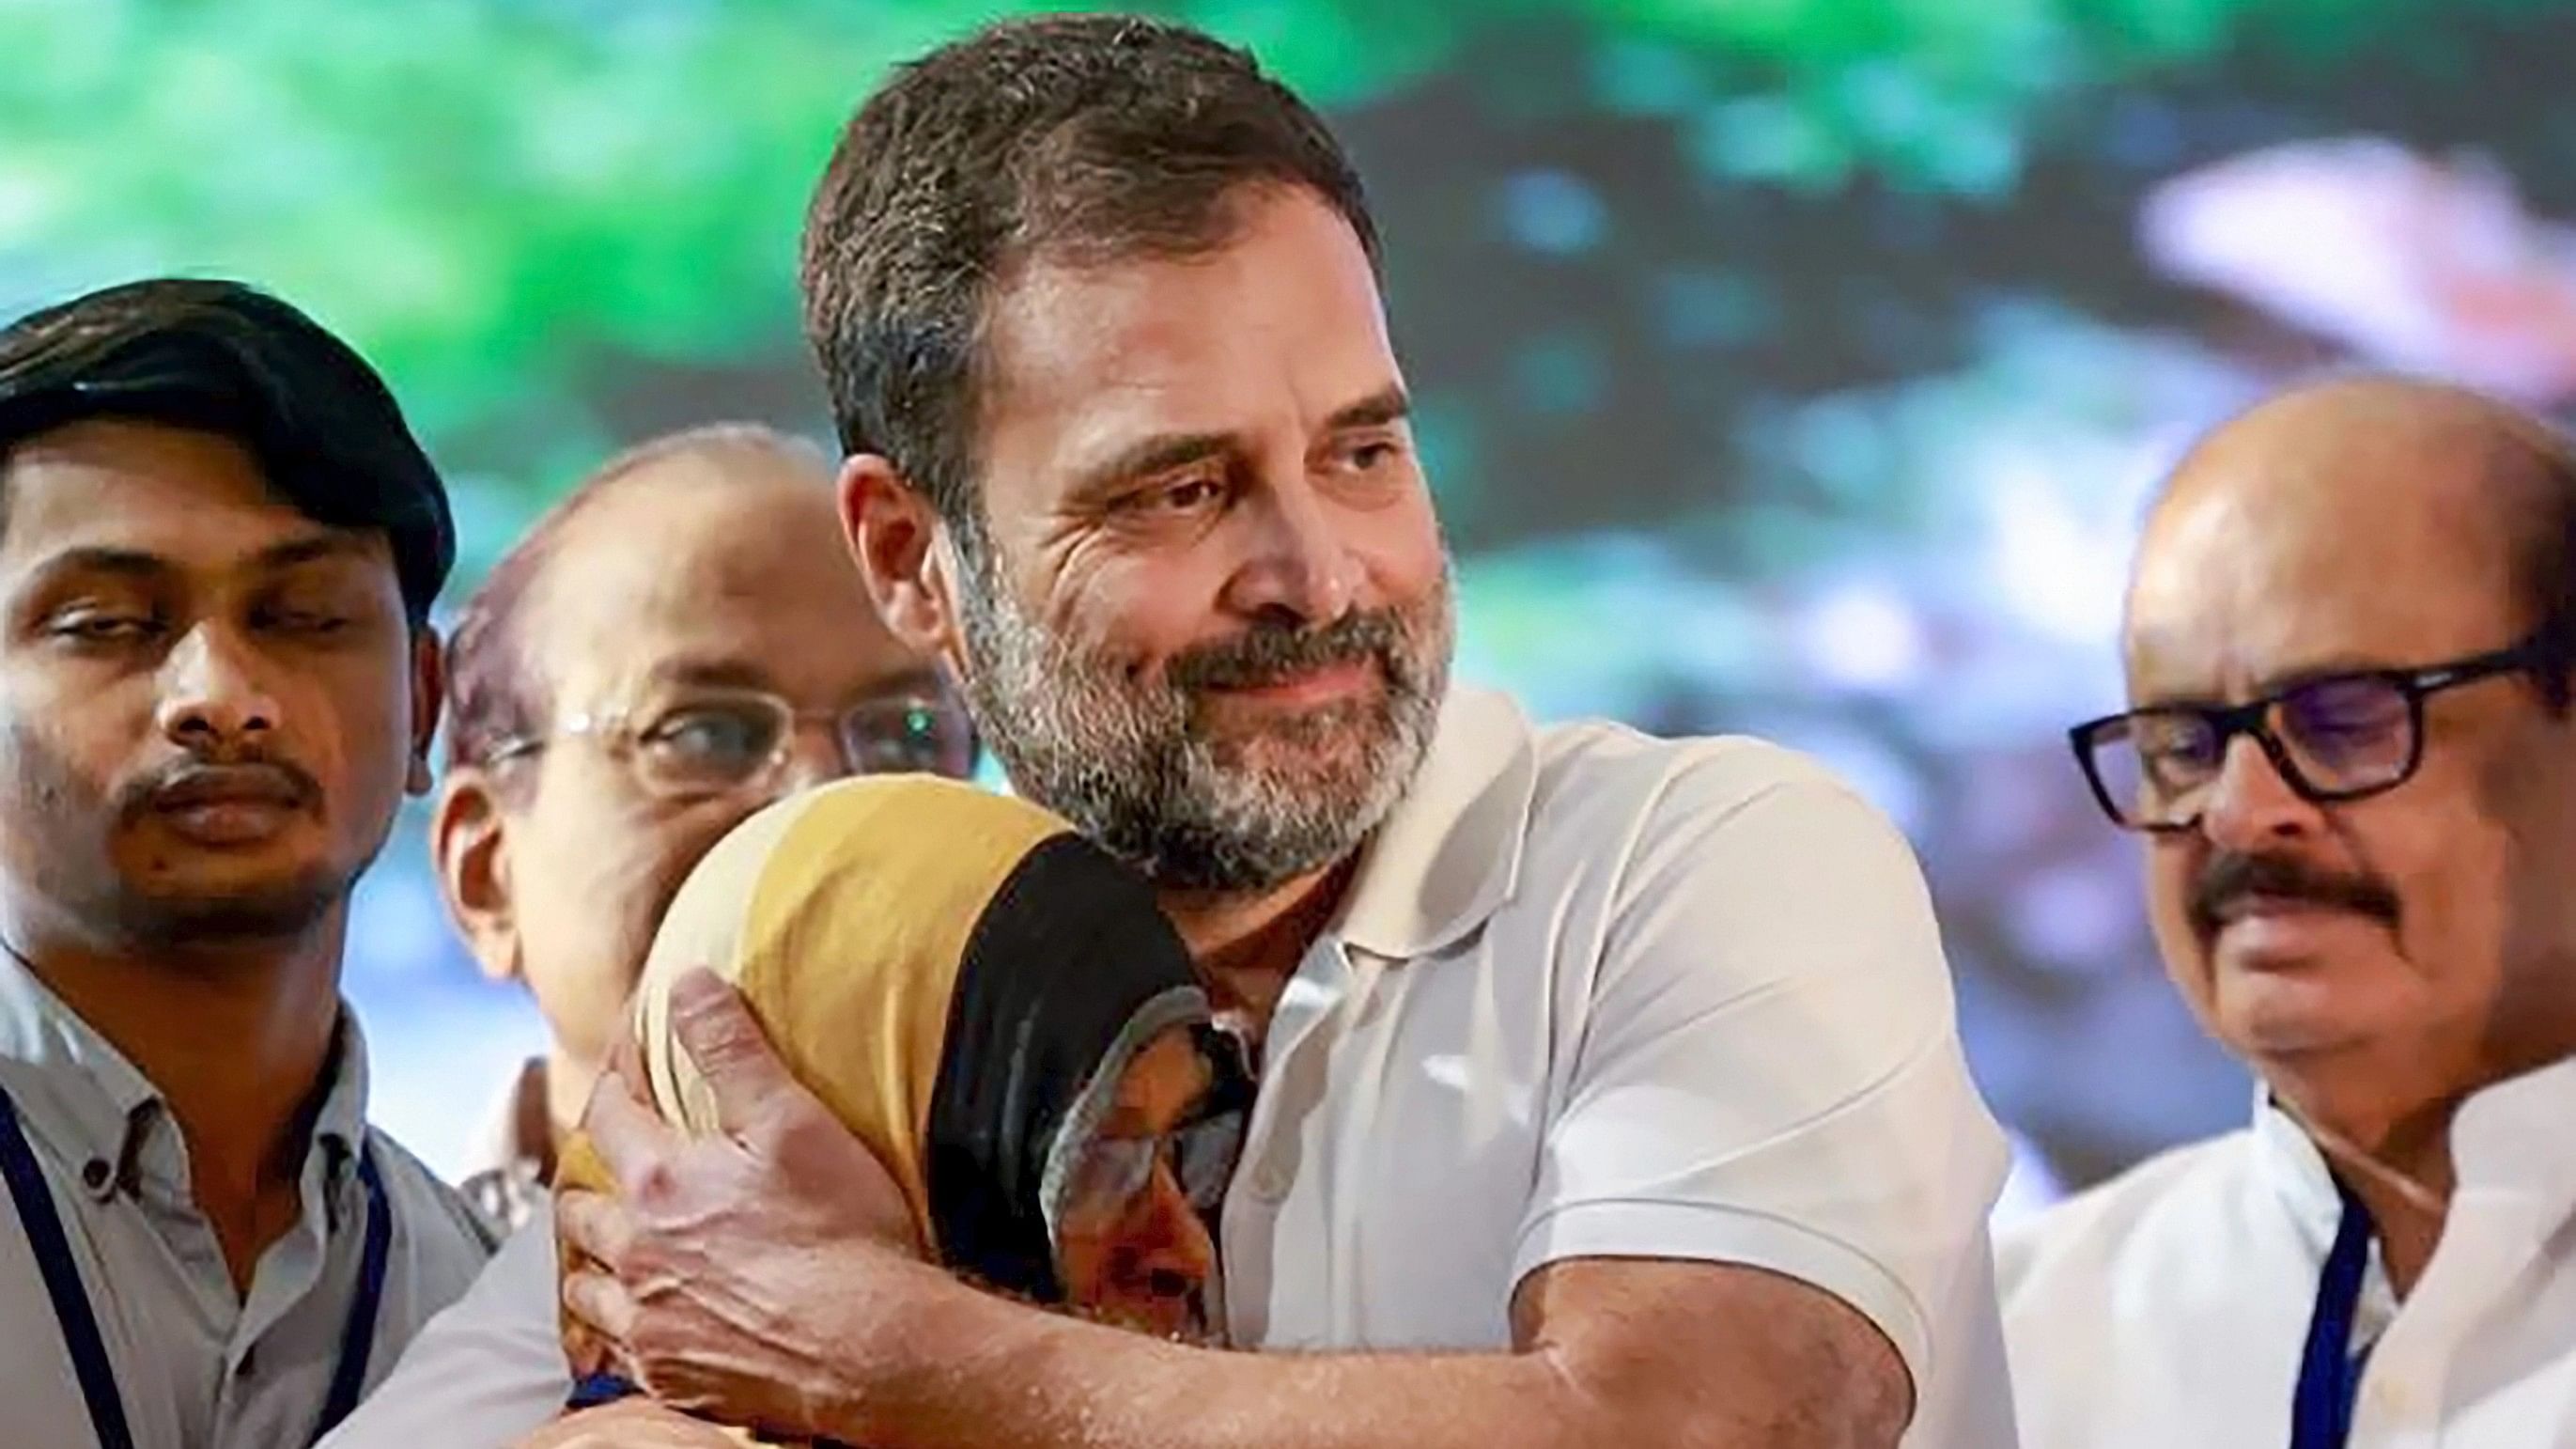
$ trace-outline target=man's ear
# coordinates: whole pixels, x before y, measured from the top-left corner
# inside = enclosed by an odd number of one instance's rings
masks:
[[[430,831],[432,857],[448,914],[487,977],[497,981],[520,979],[524,973],[516,921],[507,816],[498,794],[498,783],[483,766],[459,765],[451,769],[434,806]]]
[[[864,578],[867,591],[888,628],[900,642],[925,657],[953,661],[958,658],[959,636],[950,550],[938,545],[943,531],[931,502],[903,478],[890,460],[875,454],[856,454],[845,460],[838,477],[838,504],[845,540]]]
[[[410,751],[405,784],[406,794],[416,797],[429,794],[434,784],[430,756],[442,711],[445,680],[444,652],[436,631],[424,625],[415,631],[412,654],[412,719],[410,723]]]

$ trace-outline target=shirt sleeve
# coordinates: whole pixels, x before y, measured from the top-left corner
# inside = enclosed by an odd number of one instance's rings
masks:
[[[1698,759],[1676,770],[1642,820],[1613,892],[1571,1075],[1542,1145],[1540,1177],[1516,1252],[1515,1279],[1549,1262],[1586,1256],[1683,1258],[1760,1267],[1813,1285],[1866,1315],[1900,1352],[1923,1401],[1939,1358],[1982,1359],[1994,1351],[1994,1315],[1985,1223],[2008,1166],[2004,1140],[1969,1078],[1957,1035],[1950,980],[1922,876],[1905,840],[1873,809],[1801,757],[1764,747],[1756,758]],[[1748,763],[1767,777],[1747,789]]]
[[[555,1234],[550,1201],[542,1198],[527,1222],[508,1239],[463,1296],[428,1322],[402,1355],[392,1372],[343,1423],[321,1442],[321,1449],[502,1449],[559,1415],[572,1388],[558,1330]]]

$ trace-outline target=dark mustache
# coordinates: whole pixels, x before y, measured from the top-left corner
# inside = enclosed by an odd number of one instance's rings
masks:
[[[1350,663],[1379,662],[1391,683],[1400,684],[1407,632],[1400,614],[1384,609],[1349,613],[1328,624],[1311,628],[1257,627],[1232,637],[1200,645],[1173,656],[1166,666],[1167,682],[1181,690],[1258,687],[1316,670]]]
[[[190,755],[169,761],[121,785],[116,797],[118,818],[130,823],[153,811],[160,797],[178,786],[192,784],[212,773],[238,778],[253,771],[270,777],[269,784],[290,797],[297,809],[316,811],[324,793],[317,779],[295,762],[255,749],[234,751],[222,759]]]
[[[2319,871],[2284,856],[2223,852],[2213,857],[2195,883],[2189,906],[2192,922],[2204,937],[2217,931],[2224,912],[2244,897],[2255,896],[2302,901],[2363,914],[2394,925],[2400,913],[2399,899],[2390,887],[2374,878]]]

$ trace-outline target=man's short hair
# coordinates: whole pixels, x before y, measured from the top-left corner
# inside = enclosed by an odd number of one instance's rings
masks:
[[[549,727],[553,707],[550,683],[527,652],[527,605],[572,522],[654,465],[683,455],[734,453],[784,459],[828,479],[832,468],[821,450],[806,440],[756,423],[716,423],[654,438],[611,457],[547,511],[493,568],[460,610],[447,651],[447,765],[485,764],[508,745],[541,736]]]
[[[229,281],[163,278],[113,286],[34,312],[0,330],[0,457],[38,435],[88,418],[130,419],[214,433],[243,446],[279,497],[319,524],[386,533],[408,615],[415,627],[426,627],[432,602],[453,565],[456,539],[446,490],[381,378],[355,351],[290,304],[252,287]]]
[[[1005,21],[909,64],[862,105],[844,132],[808,211],[800,271],[807,335],[821,365],[844,452],[881,454],[969,540],[979,537],[974,451],[985,314],[998,284],[1036,258],[1086,264],[1202,253],[1227,241],[1242,188],[1258,184],[1307,189],[1341,214],[1374,264],[1378,242],[1357,172],[1319,117],[1245,53],[1185,27],[1111,14]]]

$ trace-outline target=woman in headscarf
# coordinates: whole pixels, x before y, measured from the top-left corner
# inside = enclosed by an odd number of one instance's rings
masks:
[[[663,1117],[695,1133],[717,1131],[714,1098],[670,1029],[670,986],[685,970],[704,965],[733,981],[784,1063],[877,1157],[897,1181],[930,1258],[995,1290],[1159,1335],[1202,1338],[1220,1318],[1212,1226],[1252,1095],[1240,1046],[1215,1024],[1187,953],[1143,881],[1053,816],[1024,802],[926,776],[857,778],[803,794],[754,815],[707,854],[672,902],[641,976],[634,1016],[652,1098]],[[602,1186],[597,1161],[578,1137],[566,1145],[562,1181]],[[614,1399],[625,1385],[585,1378],[576,1405]],[[577,1366],[597,1356],[568,1338]]]

